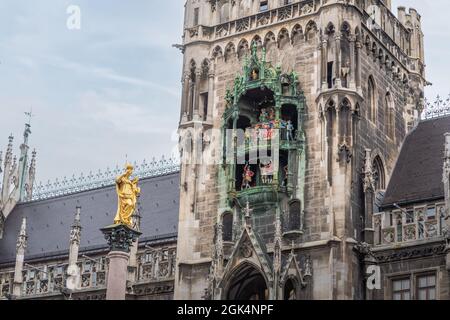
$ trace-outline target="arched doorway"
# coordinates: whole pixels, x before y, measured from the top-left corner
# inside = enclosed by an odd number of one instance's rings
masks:
[[[284,287],[284,300],[297,300],[297,288],[296,284],[293,279],[288,279]]]
[[[266,281],[260,271],[259,271],[254,267],[250,265],[246,265],[241,268],[237,269],[233,275],[232,275],[230,280],[226,297],[227,300],[268,300],[269,296]]]

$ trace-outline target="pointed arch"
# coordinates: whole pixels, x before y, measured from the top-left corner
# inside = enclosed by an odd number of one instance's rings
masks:
[[[264,40],[264,47],[267,48],[272,44],[275,44],[276,42],[275,34],[271,31],[270,31],[265,35]]]
[[[210,60],[206,58],[203,61],[201,66],[202,70],[202,75],[203,77],[207,77],[211,67],[210,62]]]
[[[286,28],[282,28],[278,34],[277,39],[278,47],[281,48],[285,46],[286,44],[290,42],[289,33],[287,29]]]
[[[223,57],[223,51],[222,49],[218,44],[213,50],[211,55],[213,59],[217,59],[218,58]]]
[[[376,93],[377,91],[375,81],[373,77],[374,76],[369,76],[368,81],[367,105],[368,119],[376,124],[377,108],[377,102]]]
[[[240,59],[244,56],[248,54],[249,50],[249,45],[247,40],[245,39],[241,39],[238,45],[237,50],[237,54],[239,59]]]
[[[373,163],[373,175],[375,183],[375,191],[379,191],[387,189],[386,188],[386,180],[385,167],[383,162],[380,156],[378,154],[374,159],[372,163]]]
[[[291,34],[291,43],[294,44],[298,43],[302,38],[303,36],[303,32],[302,28],[300,24],[296,24],[292,29]]]
[[[326,35],[330,35],[334,34],[336,30],[334,24],[331,22],[330,21],[325,29],[325,33]]]
[[[394,139],[395,137],[395,107],[392,96],[390,92],[387,92],[385,99],[385,120],[386,134],[389,138]]]
[[[305,39],[308,41],[313,39],[317,33],[318,30],[317,25],[313,20],[310,20],[307,24],[305,28]]]
[[[262,47],[263,43],[260,36],[259,35],[255,35],[252,40],[251,43],[251,47],[254,44],[256,44],[257,47],[260,48]]]
[[[224,58],[225,56],[225,61],[227,61],[235,56],[236,52],[235,46],[234,43],[230,42],[230,44],[229,42],[225,48],[225,53]]]
[[[343,140],[344,141],[348,142],[350,136],[351,130],[351,103],[348,98],[344,97],[341,101],[339,107],[339,123],[340,121],[339,128],[339,133]]]
[[[351,31],[352,30],[350,25],[349,22],[345,21],[342,24],[340,29],[342,34],[348,37],[349,35],[350,37]]]
[[[229,277],[230,278],[225,280],[228,282],[225,288],[224,297],[227,300],[269,300],[268,291],[268,282],[261,269],[251,262],[245,261],[232,270]]]

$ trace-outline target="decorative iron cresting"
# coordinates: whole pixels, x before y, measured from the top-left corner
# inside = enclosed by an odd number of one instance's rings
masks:
[[[450,93],[449,96],[444,100],[439,94],[436,98],[434,102],[430,102],[429,100],[425,99],[424,118],[427,119],[431,119],[450,115]]]
[[[106,171],[99,171],[96,173],[91,172],[87,175],[81,174],[79,177],[73,176],[69,180],[66,176],[61,180],[57,179],[53,182],[49,181],[45,184],[40,183],[35,186],[31,201],[42,200],[70,194],[114,185],[116,177],[122,173],[122,168],[117,166],[113,169],[107,168]],[[159,161],[154,158],[150,163],[144,160],[141,164],[133,163],[135,170],[134,176],[139,178],[141,180],[147,178],[161,176],[178,172],[180,168],[179,160],[172,157],[167,159],[163,156]]]

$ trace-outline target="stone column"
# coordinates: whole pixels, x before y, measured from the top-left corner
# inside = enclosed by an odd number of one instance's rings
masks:
[[[335,37],[335,53],[336,57],[335,58],[336,62],[335,75],[336,79],[335,80],[335,86],[336,88],[340,88],[341,86],[341,35],[339,34],[338,33]]]
[[[180,121],[182,122],[187,121],[188,106],[189,92],[189,73],[185,73],[183,78],[182,81],[182,89],[183,87],[181,106],[181,110]]]
[[[193,117],[196,118],[200,116],[201,114],[199,103],[200,88],[201,72],[199,71],[197,71],[195,75],[195,80],[193,92],[193,109],[194,107]]]
[[[320,90],[322,86],[323,78],[323,64],[322,59],[323,61],[322,52],[322,42],[320,42],[317,48],[317,60],[318,70],[317,77],[318,79],[316,83],[317,83],[317,87],[319,91]]]
[[[328,42],[325,36],[324,39],[322,41],[322,73],[321,77],[322,85],[322,90],[324,90],[328,89],[327,79],[327,75],[328,51]]]
[[[351,89],[355,89],[356,87],[356,82],[355,78],[356,70],[355,52],[356,38],[355,36],[350,36],[349,43],[350,41],[350,67],[349,65],[350,71],[350,79],[348,87]]]
[[[213,71],[210,71],[208,74],[208,106],[206,122],[212,122],[213,118],[214,104],[214,81],[215,75]]]
[[[361,87],[361,50],[362,46],[360,41],[357,40],[355,44],[356,52],[356,58],[355,77],[356,87],[358,92],[361,92],[362,88]]]
[[[108,227],[101,229],[110,247],[110,251],[108,255],[109,261],[106,300],[126,300],[128,269],[127,270],[130,254],[130,248],[133,242],[137,240],[141,233],[134,230],[124,225],[113,225]]]
[[[24,260],[25,250],[27,246],[27,234],[26,229],[27,219],[23,217],[21,228],[18,237],[16,247],[16,259],[14,275],[13,292],[14,297],[18,297],[22,295],[23,273]]]
[[[189,77],[188,85],[187,104],[187,109],[186,111],[187,115],[187,119],[188,121],[192,119],[193,109],[194,88],[194,86],[195,86],[191,78]]]

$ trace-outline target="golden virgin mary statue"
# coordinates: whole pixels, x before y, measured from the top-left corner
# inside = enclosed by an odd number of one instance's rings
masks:
[[[120,176],[116,178],[116,189],[118,197],[118,208],[116,216],[114,220],[114,224],[122,224],[132,228],[132,216],[136,208],[137,198],[140,193],[140,188],[137,186],[138,182],[138,178],[131,180],[130,179],[134,169],[132,165],[127,164],[125,173]]]

